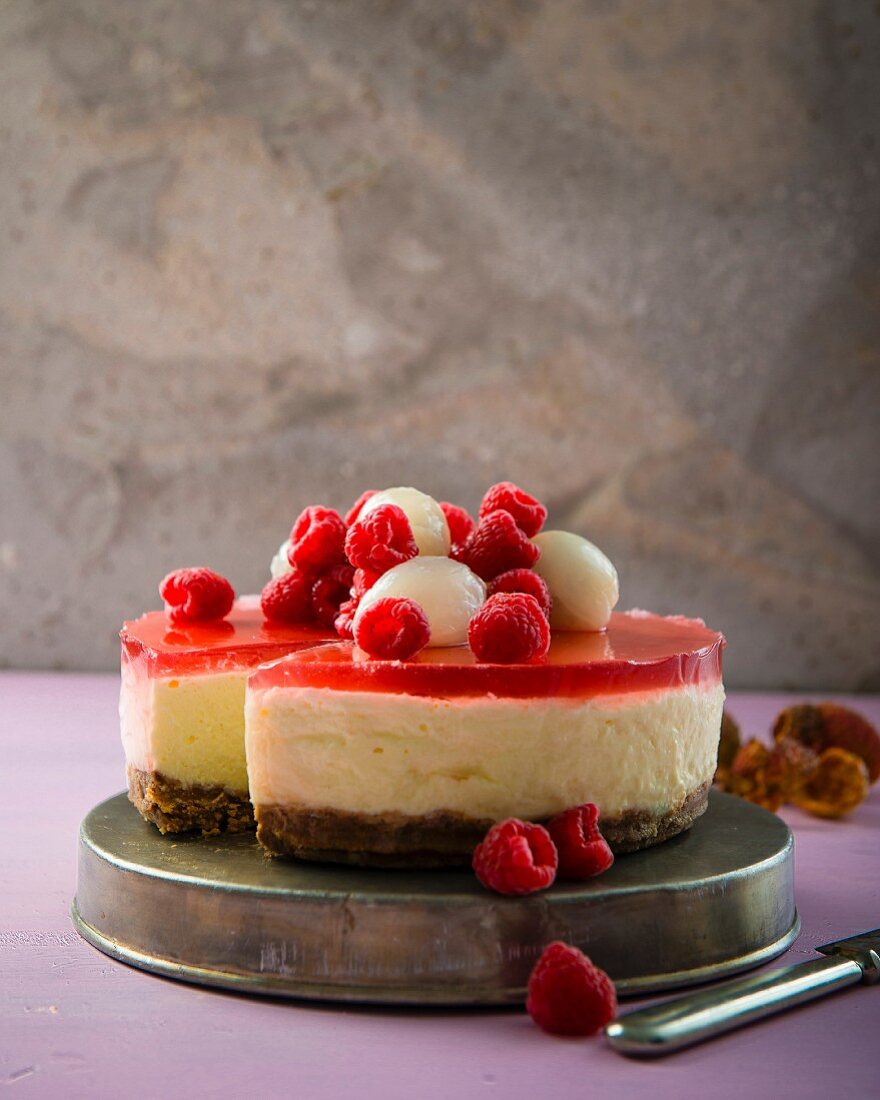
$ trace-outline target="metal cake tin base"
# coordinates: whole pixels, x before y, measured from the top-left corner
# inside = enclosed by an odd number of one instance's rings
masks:
[[[522,1002],[530,970],[546,944],[558,938],[579,947],[610,974],[622,995],[663,990],[713,979],[758,965],[787,949],[799,928],[793,893],[792,836],[780,818],[732,796],[711,792],[708,812],[687,832],[655,848],[620,857],[607,873],[588,883],[556,883],[549,891],[523,898],[500,897],[483,889],[469,871],[384,871],[266,859],[251,834],[205,838],[163,835],[140,818],[123,793],[95,807],[80,826],[78,888],[71,915],[79,934],[109,956],[164,976],[251,993],[338,1001],[435,1005],[486,1005]]]

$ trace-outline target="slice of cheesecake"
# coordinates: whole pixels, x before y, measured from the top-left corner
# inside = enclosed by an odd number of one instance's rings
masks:
[[[687,828],[704,811],[716,761],[724,693],[721,676],[722,636],[696,620],[634,612],[613,614],[606,632],[556,632],[546,659],[515,665],[480,663],[467,647],[428,648],[408,662],[371,659],[349,642],[300,651],[255,671],[248,681],[245,711],[247,769],[261,843],[273,853],[354,863],[421,866],[466,862],[491,823],[511,816],[541,822],[570,807],[592,801],[601,808],[601,830],[617,853],[651,846]]]
[[[244,746],[244,700],[247,675],[258,665],[335,636],[320,627],[282,625],[265,622],[257,596],[237,600],[228,618],[220,621],[171,626],[164,612],[151,612],[125,623],[121,632],[122,658],[120,717],[130,799],[145,818],[166,833],[197,829],[208,835],[223,831],[237,832],[254,825],[249,797]]]

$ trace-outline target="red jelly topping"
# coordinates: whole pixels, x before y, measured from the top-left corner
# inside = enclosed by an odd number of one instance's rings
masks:
[[[258,597],[245,597],[237,600],[225,621],[192,623],[171,626],[163,612],[150,612],[135,620],[124,623],[121,636],[124,657],[140,664],[153,675],[192,675],[204,672],[231,671],[275,660],[299,648],[312,647],[326,640],[336,639],[336,635],[319,626],[275,623],[264,620]]]
[[[614,613],[606,632],[555,632],[547,656],[538,662],[502,665],[480,662],[467,647],[428,648],[406,663],[368,659],[349,643],[338,643],[299,652],[258,671],[250,680],[254,687],[300,686],[445,697],[494,695],[520,698],[553,696],[584,697],[634,691],[662,690],[690,684],[714,683],[720,681],[723,637],[700,622],[679,617],[664,618],[640,612]]]

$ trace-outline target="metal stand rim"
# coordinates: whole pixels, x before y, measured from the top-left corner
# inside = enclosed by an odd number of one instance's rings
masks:
[[[302,1000],[384,1006],[392,1004],[446,1007],[501,1007],[525,1003],[526,986],[497,990],[487,996],[474,995],[469,1001],[444,989],[434,995],[423,987],[410,991],[396,991],[393,1001],[389,1000],[388,990],[381,987],[360,989],[354,994],[347,991],[343,999],[337,986],[315,983],[296,983],[281,977],[266,977],[256,982],[253,976],[194,966],[149,955],[105,937],[81,917],[75,897],[70,906],[70,917],[76,931],[92,946],[111,958],[140,970],[173,980],[245,994],[280,997]],[[677,980],[670,980],[668,976],[621,979],[615,983],[618,995],[625,998],[710,983],[718,977],[727,977],[758,967],[782,954],[793,943],[800,931],[800,916],[796,914],[793,924],[780,939],[743,957],[734,964],[722,963],[692,970]]]

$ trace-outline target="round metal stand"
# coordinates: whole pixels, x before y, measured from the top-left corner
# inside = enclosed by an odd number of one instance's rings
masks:
[[[78,887],[71,914],[78,932],[95,947],[119,960],[168,977],[252,993],[339,1001],[433,1005],[486,1005],[522,1002],[529,973],[544,947],[556,938],[578,946],[610,974],[623,996],[707,981],[758,965],[787,949],[799,927],[793,896],[792,836],[780,818],[735,797],[712,792],[708,811],[690,831],[650,850],[619,857],[609,872],[587,883],[556,883],[550,890],[524,898],[501,897],[484,890],[470,871],[386,871],[273,860],[264,857],[252,834],[204,838],[164,836],[140,818],[123,793],[95,807],[81,824]]]

